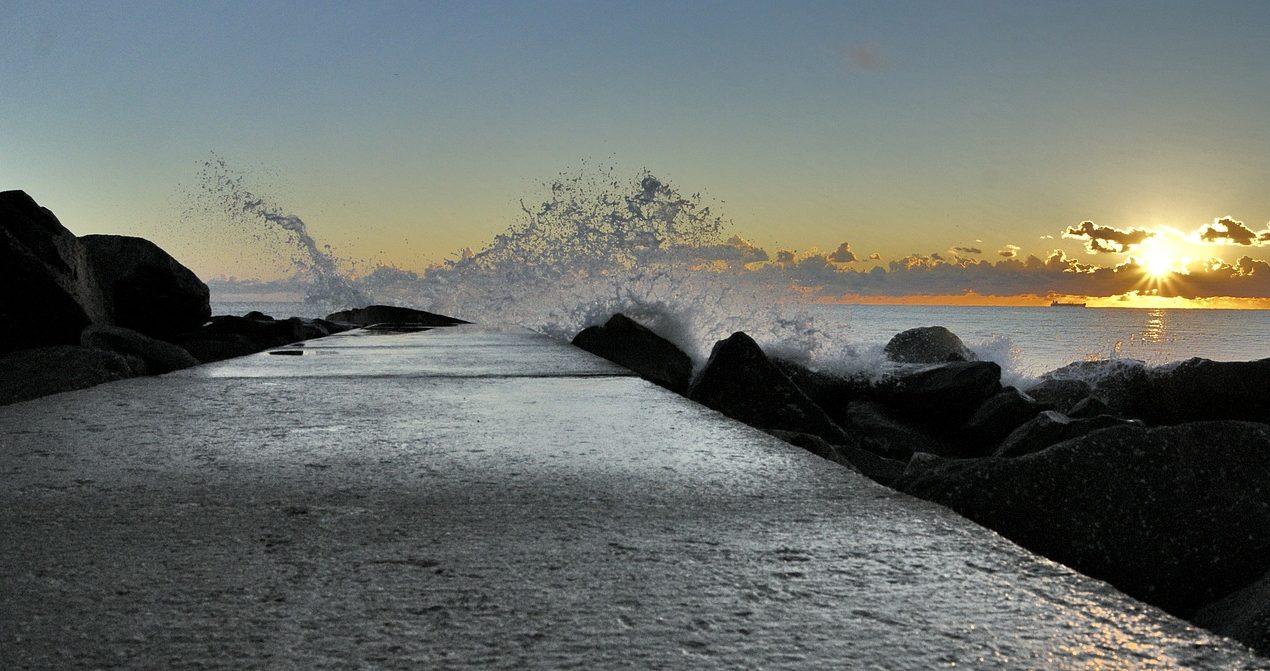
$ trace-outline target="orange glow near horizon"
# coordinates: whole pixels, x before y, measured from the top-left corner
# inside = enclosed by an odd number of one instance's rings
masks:
[[[954,295],[867,296],[856,294],[845,294],[835,298],[825,297],[816,302],[823,303],[873,305],[916,305],[982,307],[1048,307],[1052,301],[1086,303],[1087,308],[1224,309],[1270,310],[1270,297],[1222,297],[1200,298],[1167,297],[1135,292],[1114,296],[1098,297],[1029,294],[1010,296],[981,295],[973,292]]]

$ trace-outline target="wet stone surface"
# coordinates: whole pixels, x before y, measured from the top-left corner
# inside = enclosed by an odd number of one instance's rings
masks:
[[[0,668],[506,668],[537,667],[738,668],[1267,668],[1266,660],[1032,554],[939,507],[887,490],[851,472],[615,369],[584,352],[528,334],[465,327],[398,336],[317,341],[329,356],[246,357],[155,378],[135,379],[0,408]],[[296,374],[285,366],[356,357],[360,364]],[[460,360],[479,374],[457,375]]]

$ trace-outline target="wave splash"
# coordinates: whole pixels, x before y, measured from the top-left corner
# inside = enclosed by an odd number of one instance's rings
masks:
[[[541,202],[521,205],[520,215],[508,229],[478,251],[462,250],[457,257],[419,273],[381,265],[362,277],[339,269],[352,266],[313,241],[302,220],[253,193],[222,159],[214,156],[199,173],[203,195],[237,225],[255,224],[285,234],[296,269],[307,278],[306,302],[330,310],[377,302],[422,308],[476,322],[518,324],[564,340],[619,311],[641,321],[688,352],[700,365],[714,342],[737,330],[745,330],[761,343],[790,358],[806,360],[823,342],[812,318],[795,307],[800,294],[791,282],[772,274],[748,271],[745,264],[767,260],[737,236],[726,238],[731,224],[699,193],[687,194],[646,170],[624,180],[611,168],[588,167],[561,173],[545,185]]]
[[[198,174],[199,190],[196,195],[204,210],[225,216],[231,224],[250,231],[262,224],[267,232],[281,234],[290,250],[289,259],[298,275],[307,279],[306,303],[321,306],[337,305],[343,307],[366,305],[372,300],[339,266],[339,262],[329,245],[320,246],[309,233],[305,222],[298,216],[287,213],[277,205],[257,195],[245,186],[245,178],[231,169],[221,157],[214,156],[203,163]]]

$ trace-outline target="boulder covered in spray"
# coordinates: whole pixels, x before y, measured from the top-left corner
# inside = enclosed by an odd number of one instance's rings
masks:
[[[687,394],[692,371],[692,360],[675,345],[646,327],[619,313],[614,315],[602,326],[591,326],[578,333],[572,341],[573,345],[625,367],[647,380],[680,394]]]

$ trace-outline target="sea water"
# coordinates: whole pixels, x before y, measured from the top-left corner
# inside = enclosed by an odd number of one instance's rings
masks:
[[[824,343],[816,360],[827,368],[843,362],[834,358],[857,357],[861,368],[880,355],[882,346],[897,332],[920,326],[942,325],[959,335],[982,358],[993,360],[1020,377],[1029,378],[1075,361],[1122,358],[1158,365],[1194,357],[1228,361],[1270,358],[1270,311],[1142,308],[1006,307],[815,304],[785,306],[786,311],[810,316]],[[255,309],[276,317],[323,317],[322,307],[303,302],[214,301],[214,314],[242,314]]]

